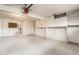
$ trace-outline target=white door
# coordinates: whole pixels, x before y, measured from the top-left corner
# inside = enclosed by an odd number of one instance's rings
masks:
[[[68,29],[68,33],[69,41],[77,43],[79,43],[79,27],[69,27]]]

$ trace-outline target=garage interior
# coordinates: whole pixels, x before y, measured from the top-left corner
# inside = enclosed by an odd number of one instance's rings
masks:
[[[79,53],[79,4],[0,4],[0,55],[78,55]]]

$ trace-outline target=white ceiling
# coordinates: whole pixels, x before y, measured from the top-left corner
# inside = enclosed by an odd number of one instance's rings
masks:
[[[42,17],[47,17],[53,14],[54,13],[58,13],[69,12],[74,11],[78,9],[79,9],[79,5],[77,4],[48,4],[44,5],[46,4],[43,4],[39,5],[35,5],[31,7],[32,11],[30,12],[36,14]]]
[[[29,16],[34,16],[35,18],[35,16],[39,18],[44,18],[48,17],[53,14],[56,13],[70,12],[74,11],[78,9],[79,9],[79,4],[35,4],[29,9],[31,9],[29,13]],[[3,8],[1,9],[3,9],[14,12],[21,14],[22,14],[22,8],[23,4],[10,4],[6,5],[0,5],[0,10],[2,6]]]

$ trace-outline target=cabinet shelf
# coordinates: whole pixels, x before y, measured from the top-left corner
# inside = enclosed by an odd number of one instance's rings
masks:
[[[60,27],[35,27],[38,29],[43,29],[50,28],[48,29],[53,28],[67,28],[67,26],[62,26]]]
[[[68,28],[65,26],[61,27],[46,27],[49,28]]]

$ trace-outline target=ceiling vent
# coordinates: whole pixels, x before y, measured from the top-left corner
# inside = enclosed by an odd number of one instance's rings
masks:
[[[54,14],[54,18],[56,19],[57,18],[65,17],[67,15],[66,12],[65,13],[59,14]]]

